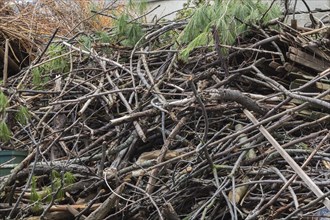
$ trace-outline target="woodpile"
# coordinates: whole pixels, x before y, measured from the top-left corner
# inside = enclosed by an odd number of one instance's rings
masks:
[[[278,28],[253,26],[250,30],[250,34],[239,37],[234,45],[229,46],[218,44],[213,48],[201,46],[193,50],[186,62],[179,58],[180,51],[172,44],[165,45],[161,44],[165,35],[174,31],[181,31],[188,22],[166,22],[145,26],[144,43],[131,47],[101,42],[95,35],[89,46],[78,37],[67,40],[54,40],[38,59],[18,74],[9,78],[6,87],[0,87],[8,99],[9,107],[3,115],[12,134],[10,140],[1,142],[1,150],[15,149],[27,150],[30,154],[8,174],[0,179],[0,217],[33,219],[37,216],[46,219],[260,219],[292,219],[296,218],[309,219],[316,216],[329,214],[325,208],[329,208],[329,175],[330,68],[328,28],[296,30],[282,22],[276,21]],[[20,107],[27,108],[26,123],[15,119]],[[229,49],[225,57],[218,51],[219,47]]]

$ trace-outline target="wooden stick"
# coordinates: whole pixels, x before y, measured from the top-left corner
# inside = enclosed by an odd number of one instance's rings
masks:
[[[85,220],[98,220],[104,219],[112,207],[113,209],[114,207],[114,206],[119,197],[117,195],[121,193],[124,189],[125,184],[121,184],[120,187],[119,185],[115,191],[116,193],[111,194],[102,204],[102,205],[98,207],[95,211],[90,214]]]
[[[6,39],[5,44],[5,51],[4,60],[3,75],[3,86],[6,86],[6,84],[8,77],[8,61],[9,45],[9,39]]]
[[[292,158],[282,147],[266,129],[261,125],[259,127],[260,132],[264,135],[264,136],[273,146],[286,161],[306,184],[310,189],[318,198],[324,196],[324,194],[321,190],[313,181],[302,169]],[[258,120],[253,116],[251,112],[245,109],[244,112],[245,114],[250,120],[253,124],[257,124]],[[330,211],[330,200],[326,197],[323,202],[323,203]]]

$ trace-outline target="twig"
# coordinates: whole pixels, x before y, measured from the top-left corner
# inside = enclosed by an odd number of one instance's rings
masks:
[[[314,194],[318,197],[320,197],[324,195],[324,194],[320,189],[313,181],[302,169],[278,143],[268,132],[262,125],[258,128],[261,132],[273,146],[289,164],[299,176],[307,185]],[[244,110],[244,112],[249,119],[254,123],[252,124],[257,124],[258,122],[254,117],[248,110]],[[326,197],[323,202],[326,207],[330,210],[330,200]]]
[[[6,87],[6,85],[8,77],[8,62],[9,56],[8,58],[9,48],[9,39],[6,39],[5,42],[5,51],[3,63],[3,86]]]
[[[110,208],[114,208],[114,206],[116,202],[118,199],[117,195],[122,193],[121,192],[124,190],[125,183],[122,184],[116,188],[115,193],[117,194],[112,194],[104,201],[100,207],[99,207],[88,216],[87,216],[85,220],[91,220],[100,219],[104,219],[109,211],[110,211]]]
[[[173,129],[170,134],[167,138],[161,149],[161,151],[158,157],[157,158],[157,164],[161,163],[164,159],[167,152],[172,141],[180,130],[182,126],[184,126],[187,119],[184,116],[177,124]],[[155,176],[158,174],[159,168],[155,168],[151,171],[150,175],[146,189],[147,194],[151,194],[154,188],[154,185],[156,181]]]

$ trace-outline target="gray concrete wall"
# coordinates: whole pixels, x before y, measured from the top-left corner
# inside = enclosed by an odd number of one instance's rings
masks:
[[[330,9],[330,0],[308,0],[306,1],[309,6],[311,10],[320,9]],[[294,16],[296,17],[294,18],[298,21],[298,25],[303,26],[308,25],[311,23],[308,15],[306,14],[298,14]],[[307,9],[301,0],[298,0],[297,2],[296,11],[307,11]],[[325,15],[330,13],[313,13],[313,14],[316,19],[320,19]],[[293,16],[289,16],[287,23],[288,21],[289,23]]]
[[[156,9],[153,13],[151,13],[148,17],[149,20],[155,18],[159,18],[168,14],[175,11],[183,8],[183,4],[187,2],[186,0],[160,0],[156,1],[150,1],[149,5],[149,9],[152,9],[160,5],[160,7]],[[166,17],[167,19],[171,19],[175,17],[175,13],[167,16]]]
[[[149,9],[156,7],[157,5],[161,6],[158,8],[152,13],[148,16],[148,20],[150,20],[155,17],[159,18],[169,13],[182,8],[184,3],[187,1],[185,0],[150,0],[149,5]],[[319,8],[326,9],[330,9],[330,0],[306,0],[307,3],[311,9],[312,10]],[[309,22],[308,16],[304,15],[297,15],[296,18],[298,21],[299,25],[303,26],[304,24]],[[301,0],[298,0],[297,5],[297,10],[300,11],[306,11],[306,8]],[[316,13],[315,16],[319,18],[326,14],[324,13]],[[174,14],[167,16],[168,19],[174,18]],[[273,1],[271,0],[265,0],[263,1],[271,3]],[[292,3],[295,0],[291,0]]]

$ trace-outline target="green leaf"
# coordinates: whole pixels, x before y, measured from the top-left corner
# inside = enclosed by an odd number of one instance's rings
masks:
[[[186,48],[182,50],[179,56],[179,58],[185,61],[187,61],[188,58],[191,51],[197,47],[200,46],[206,45],[209,40],[209,34],[205,32],[203,32],[198,36],[191,42],[190,42]]]
[[[27,107],[21,106],[20,105],[18,112],[17,112],[15,117],[18,122],[23,125],[26,125],[31,117],[30,113],[29,112]]]
[[[74,175],[70,172],[65,172],[64,177],[64,182],[65,186],[70,185],[74,183],[75,183],[75,179]]]
[[[144,32],[140,23],[135,23],[133,22],[129,23],[129,19],[130,17],[126,14],[122,14],[118,19],[115,26],[115,32],[120,41],[121,39],[124,46],[135,46],[136,43],[140,40],[144,33]]]
[[[139,14],[143,14],[147,9],[148,4],[147,0],[140,0],[137,6],[138,12]]]
[[[61,177],[60,173],[55,170],[53,170],[52,169],[51,174],[52,179],[59,178]]]
[[[1,90],[0,95],[0,113],[4,113],[6,109],[9,105],[9,102],[7,97]]]
[[[108,33],[103,31],[101,31],[97,33],[100,39],[100,42],[103,43],[108,43],[112,40],[111,39]]]
[[[130,24],[128,29],[127,38],[127,45],[130,46],[134,46],[141,38],[143,34],[142,29],[142,28],[139,24],[133,23],[135,24]]]
[[[202,32],[205,32],[205,27],[209,26],[210,22],[211,22],[210,18],[214,16],[211,15],[213,14],[211,8],[210,10],[210,6],[204,5],[200,8],[196,9],[196,11],[192,17],[184,30],[179,38],[179,41],[183,43],[187,43],[192,41],[195,38]]]
[[[127,14],[123,14],[119,16],[118,19],[115,24],[115,29],[116,34],[120,37],[120,36],[124,36],[126,35],[126,31],[128,26],[129,16]]]
[[[128,8],[133,11],[137,11],[140,14],[144,13],[147,10],[148,2],[147,0],[138,0],[140,1],[133,0],[129,0],[128,3]]]
[[[6,123],[7,122],[1,121],[0,124],[0,140],[3,142],[7,142],[11,139],[12,133],[8,127]]]
[[[51,202],[52,196],[52,191],[50,187],[44,187],[43,190],[42,200],[44,200],[44,198],[47,202]]]
[[[211,27],[215,26],[217,28],[220,42],[220,44],[232,45],[238,36],[248,31],[248,25],[245,24],[267,22],[281,15],[279,6],[274,4],[268,12],[269,6],[261,1],[243,0],[216,0],[213,5],[203,0],[204,4],[195,4],[198,6],[193,15],[184,29],[179,36],[178,41],[183,47],[181,54],[181,58],[188,59],[189,53],[197,47],[210,45],[211,41],[210,40],[206,41],[204,37],[203,33],[212,33]],[[226,53],[227,49],[223,49],[222,52]]]
[[[51,56],[49,57],[51,58],[55,57],[61,54],[63,50],[63,47],[61,45],[55,44],[51,44],[48,49],[47,51],[47,55]]]
[[[37,186],[37,178],[36,176],[32,176],[31,183],[31,192],[30,201],[33,202],[31,203],[36,202],[40,200],[40,197],[36,190]]]
[[[57,57],[59,57],[48,62],[47,62],[38,68],[35,74],[38,76],[39,74],[39,81],[36,80],[36,83],[40,83],[39,84],[48,82],[49,80],[48,73],[53,71],[62,73],[68,70],[69,68],[69,64],[66,60],[66,56],[60,56],[64,53],[65,49],[65,48],[60,45],[55,44],[51,44],[47,51],[47,55],[48,55],[50,59]]]
[[[79,41],[85,48],[85,49],[89,50],[91,49],[92,41],[90,37],[84,35],[80,37]]]
[[[41,74],[42,74],[40,70],[41,69],[37,67],[37,68],[32,69],[32,81],[33,85],[39,87],[42,83]]]

